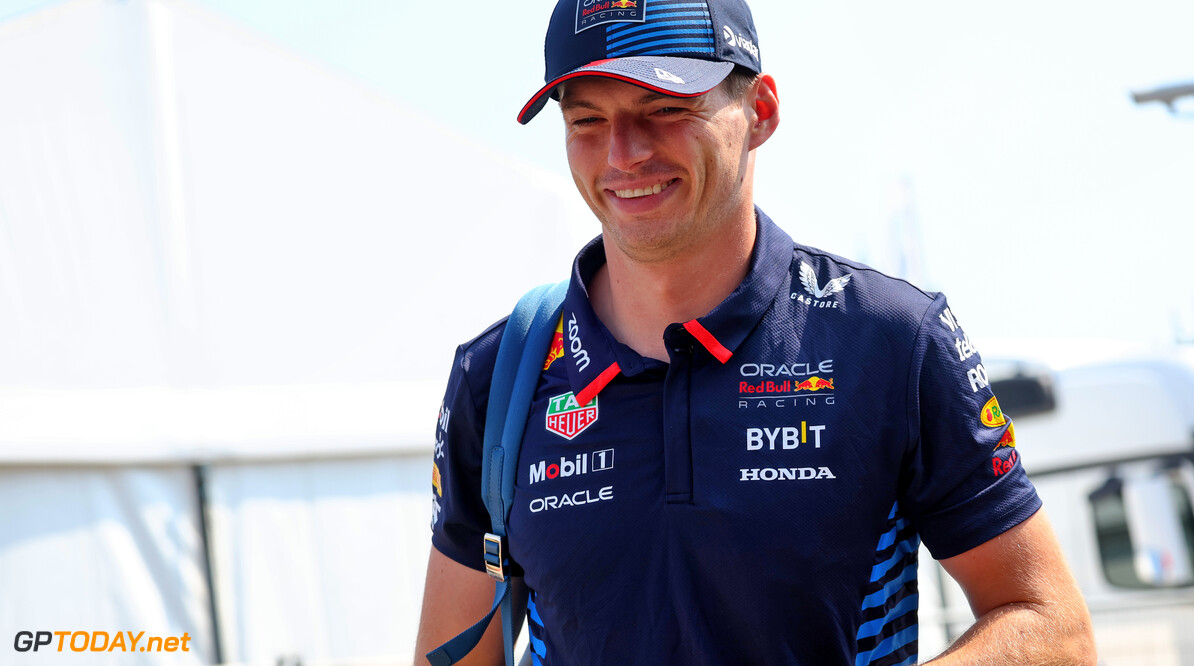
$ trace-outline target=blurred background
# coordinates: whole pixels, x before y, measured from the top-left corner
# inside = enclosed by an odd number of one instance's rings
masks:
[[[288,0],[0,0],[0,656],[2,663],[409,664],[430,537],[430,460],[438,408],[454,348],[505,314],[527,286],[565,278],[575,250],[600,230],[571,185],[554,104],[525,128],[514,116],[542,81],[542,39],[553,2],[426,4],[402,0],[331,3]],[[910,3],[753,0],[763,64],[777,78],[784,122],[758,155],[756,202],[796,239],[946,292],[980,351],[1095,615],[1106,664],[1194,664],[1194,470],[1194,281],[1188,276],[1194,225],[1194,5],[1176,0],[1097,6],[1072,0],[965,5],[938,0]],[[188,653],[15,652],[17,631],[122,631],[193,637]],[[965,604],[927,561],[922,572],[922,655],[927,656],[967,624]]]

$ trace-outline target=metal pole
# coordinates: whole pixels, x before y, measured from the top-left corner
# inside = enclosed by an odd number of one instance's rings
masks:
[[[194,476],[198,503],[199,525],[205,575],[209,601],[211,629],[211,636],[214,653],[214,664],[220,664],[224,662],[220,630],[217,597],[214,582],[211,547],[210,543],[207,486],[207,465],[197,464],[192,467]]]

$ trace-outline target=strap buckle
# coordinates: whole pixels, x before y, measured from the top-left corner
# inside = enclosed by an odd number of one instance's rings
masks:
[[[505,537],[490,533],[486,533],[484,537],[484,558],[486,570],[489,576],[500,582],[507,580],[507,576],[504,570],[503,544]]]

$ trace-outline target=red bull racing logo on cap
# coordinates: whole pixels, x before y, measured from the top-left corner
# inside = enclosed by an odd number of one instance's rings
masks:
[[[647,0],[577,0],[577,8],[575,28],[575,33],[600,25],[611,23],[645,23],[645,12]]]

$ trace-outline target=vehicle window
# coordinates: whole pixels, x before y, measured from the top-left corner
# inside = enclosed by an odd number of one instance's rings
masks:
[[[1194,562],[1194,511],[1189,493],[1177,468],[1163,472],[1136,487],[1125,488],[1125,482],[1115,476],[1089,496],[1103,573],[1109,583],[1119,587],[1143,589],[1194,585],[1189,563]],[[1125,499],[1134,490],[1134,500]]]

